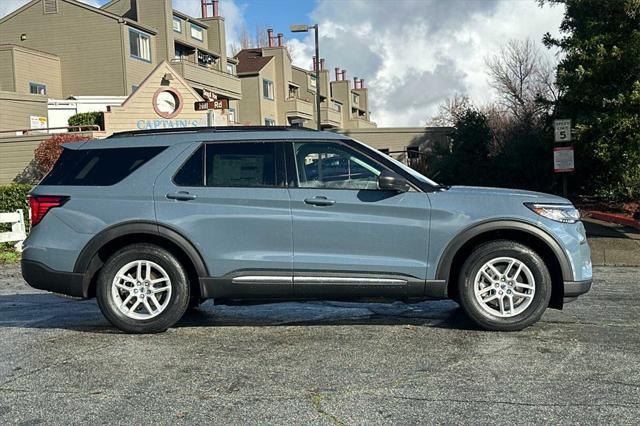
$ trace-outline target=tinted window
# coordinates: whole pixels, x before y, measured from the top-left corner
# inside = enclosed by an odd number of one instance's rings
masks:
[[[295,153],[299,184],[303,188],[350,189],[377,189],[377,178],[382,169],[378,164],[347,147],[333,143],[295,143]]]
[[[204,148],[202,145],[183,165],[174,178],[174,183],[179,186],[204,186]]]
[[[225,143],[223,144],[206,144],[206,158],[205,165],[206,185],[218,187],[269,187],[276,186],[276,180],[275,149],[275,143]]]
[[[64,149],[60,157],[51,171],[42,181],[40,185],[100,186],[116,184],[166,148],[162,147],[146,147],[144,148],[128,148],[81,150]]]

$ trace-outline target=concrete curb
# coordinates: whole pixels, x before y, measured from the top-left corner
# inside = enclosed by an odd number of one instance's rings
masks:
[[[640,266],[640,240],[616,238],[596,237],[588,238],[592,256],[592,261],[594,266],[632,266],[636,267]]]

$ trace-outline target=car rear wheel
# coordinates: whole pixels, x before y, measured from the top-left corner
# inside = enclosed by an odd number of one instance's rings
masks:
[[[104,315],[114,326],[128,333],[153,333],[162,332],[176,323],[186,311],[189,301],[189,285],[186,273],[177,259],[169,252],[162,248],[147,244],[135,244],[122,249],[109,258],[99,274],[96,294],[99,307]]]
[[[548,306],[552,287],[550,274],[542,258],[534,251],[528,247],[515,241],[501,240],[486,243],[475,249],[466,260],[461,271],[459,283],[459,297],[461,305],[470,318],[485,330],[512,331],[520,330],[538,321]]]

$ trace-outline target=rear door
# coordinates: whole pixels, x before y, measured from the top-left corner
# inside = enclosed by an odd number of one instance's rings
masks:
[[[426,278],[429,216],[429,202],[426,194],[414,189],[404,193],[377,190],[377,177],[386,167],[344,143],[331,142],[296,142],[287,145],[287,164],[293,223],[294,273],[294,289],[297,296],[321,297],[406,296],[423,296]]]
[[[210,278],[205,284],[209,297],[292,297],[292,227],[288,192],[285,185],[283,144],[269,142],[213,142],[201,144],[197,149],[191,149],[180,157],[158,177],[154,193],[157,221],[175,228],[196,246],[208,267]]]

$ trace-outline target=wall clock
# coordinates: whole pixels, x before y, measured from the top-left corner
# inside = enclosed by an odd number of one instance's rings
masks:
[[[183,107],[182,98],[178,92],[169,88],[161,88],[154,94],[153,101],[153,106],[155,113],[164,118],[169,119],[174,117],[180,113]]]

